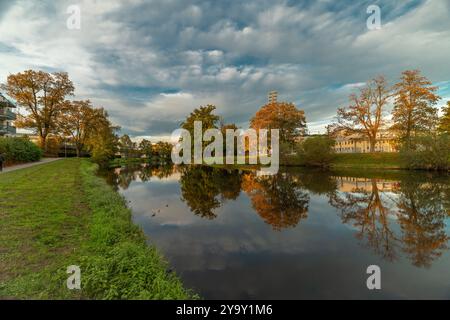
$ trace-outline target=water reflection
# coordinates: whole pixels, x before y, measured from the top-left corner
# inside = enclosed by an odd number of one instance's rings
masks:
[[[447,176],[436,177],[428,174],[401,175],[396,179],[363,178],[340,176],[321,171],[304,171],[288,170],[273,176],[258,177],[252,172],[244,172],[207,167],[189,166],[180,167],[168,166],[157,167],[145,165],[135,165],[114,169],[103,173],[109,183],[125,191],[133,181],[147,182],[153,179],[165,179],[178,173],[181,199],[195,215],[209,220],[217,218],[217,211],[228,201],[236,200],[243,191],[249,198],[253,209],[265,223],[270,224],[273,230],[278,231],[296,227],[303,220],[308,218],[308,212],[311,195],[319,195],[328,199],[328,203],[335,209],[343,224],[348,225],[355,230],[355,236],[362,246],[369,249],[387,261],[396,261],[401,254],[405,254],[414,266],[427,268],[448,249],[448,237],[445,220],[450,214],[450,184]]]
[[[239,196],[241,189],[241,176],[237,170],[223,170],[211,167],[194,167],[186,166],[181,168],[180,187],[181,187],[182,201],[186,202],[192,212],[203,218],[212,219],[217,217],[215,210],[221,206],[227,200],[234,200]]]
[[[393,191],[391,183],[383,183],[380,189],[376,179],[364,180],[338,177],[340,189],[337,189],[330,197],[330,203],[333,207],[337,208],[343,223],[350,224],[357,230],[356,237],[361,241],[366,240],[366,245],[384,258],[391,261],[395,259],[396,255],[396,237],[390,225],[394,222],[391,210],[392,206],[389,196],[385,193]]]
[[[153,178],[162,179],[169,177],[177,172],[177,167],[171,165],[159,166],[154,166],[147,164],[131,164],[131,165],[103,170],[100,173],[106,180],[108,184],[112,185],[116,191],[120,189],[125,190],[129,188],[130,184],[138,179],[143,182],[149,181]]]
[[[447,249],[448,236],[445,229],[445,219],[450,215],[448,194],[450,187],[448,181],[419,175],[402,177],[399,181],[387,181],[376,179],[361,179],[336,177],[340,187],[330,196],[330,204],[338,210],[343,223],[349,224],[357,230],[356,237],[381,256],[389,261],[395,261],[398,257],[398,251],[405,253],[416,267],[430,267],[433,260],[441,256],[443,251]]]
[[[254,173],[247,173],[243,175],[242,191],[243,189],[251,200],[253,209],[257,212],[264,221],[272,226],[274,230],[280,230],[290,227],[294,227],[303,219],[307,218],[308,213],[309,195],[303,188],[297,177],[286,173],[281,173],[272,176],[256,177]]]
[[[403,246],[403,250],[407,253],[414,265],[421,267],[430,267],[433,260],[441,256],[444,250],[448,249],[447,244],[449,238],[445,230],[445,218],[449,216],[450,212],[450,189],[449,184],[435,183],[433,181],[419,182],[409,177],[400,182],[397,190],[400,195],[396,204],[398,208],[397,217],[402,231],[401,242]]]

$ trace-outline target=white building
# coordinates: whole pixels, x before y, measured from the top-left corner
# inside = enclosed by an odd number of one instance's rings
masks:
[[[343,133],[338,133],[335,139],[334,149],[336,153],[366,153],[370,152],[370,146],[369,139],[365,135],[357,133],[346,135]],[[376,143],[374,152],[398,152],[395,135],[388,131],[384,130],[385,131],[380,131],[377,135]]]
[[[15,105],[11,99],[7,98],[4,94],[0,93],[0,136],[11,135],[16,135],[16,129],[13,125],[13,122],[16,118],[16,114],[12,110],[17,107]]]

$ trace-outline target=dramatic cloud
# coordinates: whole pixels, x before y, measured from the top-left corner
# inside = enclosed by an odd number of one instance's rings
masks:
[[[30,68],[50,71],[63,70],[68,72],[76,85],[78,98],[88,98],[109,111],[114,121],[122,127],[123,131],[135,136],[168,137],[188,113],[197,106],[209,103],[216,104],[220,115],[228,122],[234,122],[243,127],[248,126],[248,120],[265,101],[268,90],[277,90],[281,100],[292,101],[305,110],[311,131],[322,130],[334,115],[337,107],[346,103],[347,95],[367,80],[379,74],[385,74],[393,83],[404,69],[418,68],[434,82],[441,86],[440,94],[449,99],[450,5],[447,0],[360,1],[356,3],[326,0],[316,1],[216,1],[184,0],[146,1],[142,0],[76,1],[23,1],[0,1],[0,82],[4,82],[8,74]],[[371,31],[366,28],[367,7],[372,4],[380,5],[382,18],[382,30]],[[67,7],[75,3],[81,8],[81,30],[70,30],[66,27]]]

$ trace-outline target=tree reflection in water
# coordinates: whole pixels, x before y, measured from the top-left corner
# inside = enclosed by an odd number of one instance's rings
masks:
[[[116,191],[120,188],[124,190],[128,189],[131,183],[139,178],[142,182],[150,181],[152,177],[160,179],[166,178],[170,176],[176,172],[176,167],[171,165],[161,166],[154,166],[146,164],[134,164],[100,171],[99,174],[105,178],[108,184],[112,185]]]
[[[297,226],[301,220],[307,218],[311,194],[318,195],[328,200],[329,204],[336,209],[343,223],[351,225],[356,230],[356,236],[364,246],[369,248],[385,259],[393,261],[405,254],[416,267],[428,267],[448,249],[447,244],[449,238],[445,230],[446,226],[445,219],[450,217],[450,184],[447,176],[436,177],[415,173],[409,173],[396,176],[391,180],[334,176],[328,172],[309,170],[287,170],[273,176],[258,177],[252,172],[244,172],[200,166],[175,167],[171,166],[157,167],[145,165],[135,165],[110,170],[102,173],[108,182],[116,188],[127,189],[132,181],[139,179],[143,182],[153,179],[163,179],[176,173],[180,173],[181,200],[187,204],[193,213],[203,218],[212,219],[217,217],[216,211],[228,200],[236,200],[243,189],[251,201],[252,207],[260,217],[277,231]]]
[[[214,211],[222,205],[225,200],[234,200],[239,196],[241,189],[241,176],[237,170],[227,170],[210,167],[196,166],[186,166],[181,169],[181,175],[180,182],[182,199],[190,208],[195,214],[208,219],[213,219],[217,216]]]
[[[397,204],[398,212],[397,216],[402,232],[402,236],[401,240],[404,252],[408,255],[415,266],[422,267],[430,267],[433,260],[441,256],[447,248],[448,237],[445,230],[445,218],[450,215],[449,196],[450,186],[447,184],[436,183],[430,181],[421,183],[409,177],[401,181],[399,194],[400,194]]]
[[[409,176],[397,182],[385,182],[375,179],[360,179],[358,184],[357,179],[353,178],[355,186],[350,190],[341,190],[346,188],[344,184],[340,184],[340,190],[332,194],[329,201],[332,206],[338,209],[343,222],[350,224],[358,230],[357,237],[361,240],[365,240],[368,247],[372,248],[375,252],[390,261],[397,259],[399,249],[408,256],[414,266],[421,267],[430,267],[433,261],[440,256],[447,248],[447,243],[449,239],[445,230],[445,220],[449,215],[449,192],[450,186],[447,181],[425,180],[418,180],[416,176]]]
[[[248,173],[243,176],[242,188],[247,194],[251,198],[252,206],[264,221],[272,226],[274,230],[280,231],[285,228],[294,227],[298,224],[301,219],[307,218],[309,198],[308,193],[303,190],[296,176],[285,173],[280,173],[276,175],[256,177],[254,173]]]
[[[384,258],[391,261],[396,258],[396,240],[395,235],[390,226],[391,219],[389,219],[390,209],[381,198],[376,179],[371,179],[367,184],[360,182],[363,186],[357,185],[348,192],[336,192],[330,196],[330,204],[338,210],[343,223],[350,224],[358,230],[356,237],[360,240],[367,239],[367,245],[373,249]]]

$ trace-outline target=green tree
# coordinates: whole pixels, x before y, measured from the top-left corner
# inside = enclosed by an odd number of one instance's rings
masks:
[[[126,134],[119,138],[119,148],[121,153],[127,158],[131,157],[135,152],[136,146],[135,144],[127,134]]]
[[[103,166],[107,164],[109,160],[113,159],[118,149],[118,137],[116,133],[120,128],[112,125],[108,117],[108,114],[103,108],[97,109],[97,115],[95,123],[95,130],[90,134],[88,139],[86,145],[92,156],[93,161]]]
[[[152,157],[156,158],[160,163],[166,164],[170,162],[171,160],[171,154],[173,146],[172,144],[167,142],[159,141],[154,145],[152,151],[153,149]]]
[[[141,153],[145,155],[147,158],[151,158],[153,150],[153,147],[151,142],[145,139],[144,139],[140,142],[139,147],[139,149]]]
[[[221,124],[220,129],[222,133],[223,137],[225,137],[226,137],[226,131],[229,130],[234,130],[234,131],[238,130],[238,127],[233,123],[229,123],[231,124]],[[234,155],[237,156],[237,151],[238,139],[235,135],[233,144],[234,146]],[[226,142],[225,138],[224,138],[223,149],[223,155],[226,155]]]
[[[206,130],[211,129],[217,129],[221,118],[213,113],[217,108],[213,105],[208,104],[207,106],[201,106],[193,110],[182,124],[181,127],[189,132],[192,138],[194,138],[194,121],[202,121],[202,135]],[[194,155],[193,149],[194,145],[193,141],[191,141],[191,145],[192,153],[190,154]],[[209,143],[204,141],[203,144],[202,151]]]
[[[309,138],[302,142],[301,146],[300,151],[301,162],[308,166],[327,167],[330,165],[334,157],[333,145],[335,141],[327,136],[317,136]]]
[[[437,109],[433,107],[441,97],[435,94],[438,88],[433,86],[431,81],[421,75],[420,70],[409,70],[402,73],[401,81],[394,86],[394,90],[395,102],[392,114],[392,119],[394,123],[392,128],[400,133],[400,137],[406,144],[409,147],[411,143],[411,139],[419,133],[429,133],[436,127],[437,121]]]
[[[442,109],[443,114],[439,121],[439,124],[438,131],[442,133],[450,134],[450,101],[448,101],[446,107],[445,105]]]
[[[420,135],[422,136],[413,137],[408,145],[404,145],[400,150],[400,155],[402,159],[409,168],[414,169],[441,170],[446,170],[450,168],[450,135]]]

